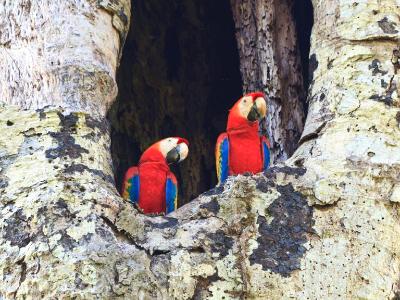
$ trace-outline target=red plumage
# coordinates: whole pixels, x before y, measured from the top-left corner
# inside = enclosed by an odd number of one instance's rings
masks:
[[[165,187],[167,175],[170,171],[169,167],[161,153],[155,150],[149,148],[142,156],[139,162],[140,186],[139,199],[138,206],[146,213],[161,213],[166,211],[166,191]]]
[[[137,201],[138,206],[147,214],[152,213],[165,213],[167,204],[166,200],[167,196],[166,185],[167,179],[171,179],[177,189],[177,184],[175,176],[171,171],[164,155],[161,150],[161,141],[149,147],[142,155],[139,161],[138,167],[131,167],[126,173],[123,185],[122,192],[122,197],[128,200],[129,199],[134,202]],[[139,176],[138,197],[138,199],[133,199],[132,185],[134,184],[132,180],[133,176]],[[177,138],[178,140],[177,144],[185,143],[188,146],[188,141],[182,138]]]
[[[229,138],[229,174],[231,175],[242,174],[248,172],[255,174],[261,172],[263,169],[263,161],[261,144],[261,140],[258,131],[258,122],[249,123],[237,128],[230,128],[226,130]]]
[[[247,118],[240,114],[239,102],[244,98],[242,97],[233,106],[229,113],[227,125],[227,133],[229,141],[229,175],[243,174],[244,173],[249,172],[254,174],[263,171],[264,163],[262,144],[262,139],[259,134],[259,121],[250,122]],[[258,98],[261,97],[265,99],[265,95],[260,92],[250,93],[243,97],[248,97],[250,96],[253,102]]]
[[[189,143],[187,139],[182,138],[178,138],[178,143],[177,141],[178,144],[183,143],[185,143],[188,147],[189,145]]]
[[[258,98],[259,97],[266,99],[265,98],[265,94],[262,92],[252,92],[254,93],[250,93],[244,96],[251,96],[253,99],[254,100]]]

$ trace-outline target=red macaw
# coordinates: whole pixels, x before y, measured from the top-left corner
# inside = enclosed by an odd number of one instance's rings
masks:
[[[159,214],[160,213],[169,213],[173,211],[177,208],[177,197],[178,193],[177,180],[174,174],[170,171],[169,164],[182,162],[187,157],[189,144],[187,140],[179,137],[169,137],[158,142],[149,147],[141,156],[138,167],[132,167],[126,172],[122,188],[122,197],[125,199],[137,204],[146,214],[151,213]]]
[[[259,134],[259,121],[266,117],[267,107],[264,94],[260,92],[256,92],[247,94],[238,100],[231,109],[228,118],[227,127],[227,131],[219,135],[215,150],[217,175],[219,183],[224,182],[229,175],[242,174],[248,172],[255,174],[267,169],[270,163],[270,144],[268,138]]]

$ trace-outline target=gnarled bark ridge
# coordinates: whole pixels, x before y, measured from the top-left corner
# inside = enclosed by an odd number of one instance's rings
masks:
[[[69,80],[44,79],[42,85],[51,85],[50,89],[35,90],[28,79],[15,97],[7,96],[12,90],[2,78],[2,104],[0,110],[0,163],[1,221],[0,265],[2,276],[0,291],[5,298],[52,298],[223,299],[353,298],[382,299],[398,297],[399,259],[398,218],[400,155],[398,48],[399,28],[395,13],[399,6],[395,1],[354,3],[329,0],[314,1],[315,23],[312,38],[311,59],[315,67],[310,95],[310,108],[300,146],[291,158],[262,174],[230,178],[225,185],[211,190],[167,217],[151,217],[142,215],[131,205],[120,198],[114,186],[109,149],[109,130],[103,117],[112,93],[100,93],[89,99],[84,90],[97,89],[103,81],[91,67],[95,64],[110,64],[95,50],[103,47],[94,29],[103,23],[101,35],[114,42],[111,69],[107,72],[110,91],[115,89],[114,72],[123,35],[115,24],[129,9],[129,4],[122,1],[99,2],[87,1],[68,1],[63,14],[71,13],[90,27],[81,27],[79,22],[68,23],[85,31],[84,38],[91,38],[94,42],[74,46],[67,51],[76,55],[80,68],[74,68],[73,76],[86,79],[65,94],[59,92],[71,84]],[[31,76],[34,65],[26,63],[26,56],[4,63],[11,51],[25,51],[35,46],[39,37],[24,39],[21,31],[0,48],[6,74],[14,74],[14,67],[21,70],[20,76]],[[27,11],[25,0],[6,5],[6,14],[20,26],[9,27],[14,30],[35,19],[37,10],[32,6]],[[53,26],[53,35],[41,38],[63,39],[61,27]],[[55,22],[60,13],[56,9],[47,22]],[[84,58],[93,54],[86,66]],[[59,6],[46,1],[47,7]],[[53,51],[62,51],[54,45]]]

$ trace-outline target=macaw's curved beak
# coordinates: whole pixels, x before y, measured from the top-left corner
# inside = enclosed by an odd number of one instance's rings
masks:
[[[181,142],[183,143],[180,143],[175,147],[168,152],[166,158],[168,164],[179,163],[185,159],[187,159],[186,158],[188,154],[188,147],[186,143],[185,142]]]
[[[260,97],[258,97],[254,102],[253,106],[252,106],[250,111],[247,116],[247,119],[252,122],[259,120],[265,117],[266,116],[267,108],[266,102],[264,98]]]

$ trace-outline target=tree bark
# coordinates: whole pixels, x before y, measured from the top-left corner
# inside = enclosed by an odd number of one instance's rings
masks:
[[[115,99],[117,88],[115,80],[115,74],[120,50],[120,46],[125,38],[129,20],[129,1],[110,1],[106,0],[90,1],[84,1],[78,4],[71,1],[64,1],[60,2],[19,0],[3,3],[0,11],[2,22],[0,26],[1,33],[0,40],[2,59],[0,63],[0,67],[3,71],[0,76],[1,85],[0,94],[3,103],[14,105],[29,109],[39,109],[50,106],[59,106],[64,108],[68,111],[79,111],[86,112],[96,115],[104,115],[107,109]]]
[[[268,97],[268,130],[272,146],[273,161],[281,161],[287,159],[295,150],[304,126],[304,106],[305,94],[301,69],[299,49],[297,44],[296,29],[292,14],[293,0],[274,0],[270,1],[256,0],[231,0],[232,9],[236,27],[236,34],[240,57],[244,92],[265,91]]]
[[[398,6],[395,2],[370,1],[356,4],[331,0],[314,1],[315,24],[312,36],[311,61],[314,69],[309,111],[300,146],[291,158],[262,174],[230,178],[225,185],[206,193],[167,217],[151,217],[140,214],[132,205],[120,198],[113,183],[109,145],[109,131],[104,118],[105,110],[113,99],[115,69],[125,26],[119,27],[114,24],[130,11],[128,2],[114,1],[99,6],[89,1],[66,1],[61,11],[51,1],[27,8],[26,1],[6,2],[1,19],[16,23],[2,25],[2,42],[8,31],[9,42],[2,43],[0,55],[3,64],[2,93],[0,113],[0,185],[1,198],[0,292],[6,298],[196,299],[290,299],[333,299],[348,298],[381,299],[396,298],[399,294],[399,249],[400,155],[398,47],[399,31],[396,13]],[[58,44],[50,48],[60,60],[67,54],[77,64],[71,72],[68,65],[62,65],[60,73],[51,73],[51,64],[39,72],[47,58],[32,51],[50,39],[63,43],[65,30],[79,29],[82,35],[69,48]],[[34,37],[26,38],[22,33],[43,11],[49,14],[42,18],[51,24],[52,35],[37,27]],[[33,74],[43,76],[40,92],[28,78]],[[20,89],[6,81],[19,75]],[[96,93],[104,82],[112,82],[105,93]],[[74,86],[62,76],[63,70],[72,74]],[[62,19],[68,20],[71,27],[58,27]],[[10,33],[19,28],[19,35]]]

